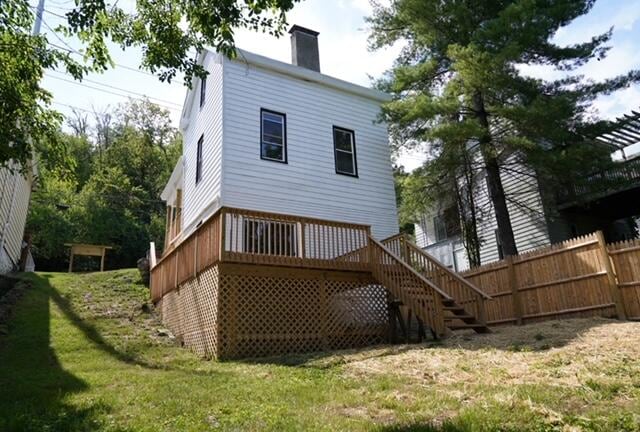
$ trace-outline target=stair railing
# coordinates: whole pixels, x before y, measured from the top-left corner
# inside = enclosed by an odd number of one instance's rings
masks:
[[[437,286],[411,267],[392,251],[376,240],[369,236],[369,247],[371,270],[375,278],[387,288],[395,297],[412,310],[414,314],[422,320],[425,325],[431,328],[437,338],[444,336],[447,332],[444,319],[443,300],[451,300],[451,297],[441,290]]]
[[[405,234],[398,234],[382,241],[382,243],[395,253],[414,269],[448,295],[469,314],[474,316],[479,323],[486,325],[486,301],[491,299],[490,296],[427,253],[410,241]]]

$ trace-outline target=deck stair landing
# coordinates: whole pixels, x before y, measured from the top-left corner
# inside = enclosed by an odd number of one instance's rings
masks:
[[[409,308],[409,322],[405,325],[401,324],[406,335],[412,314],[418,319],[419,333],[426,325],[436,338],[444,336],[451,331],[471,329],[478,333],[487,333],[491,331],[486,324],[486,314],[485,301],[491,299],[491,297],[425,252],[409,240],[405,234],[399,234],[379,242],[371,239],[372,251],[372,271],[375,277],[383,283],[395,298],[391,305],[403,305]]]

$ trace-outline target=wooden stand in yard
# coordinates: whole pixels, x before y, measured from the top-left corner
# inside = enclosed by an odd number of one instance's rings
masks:
[[[68,272],[72,272],[73,267],[74,255],[87,256],[96,256],[101,257],[100,272],[104,271],[104,264],[105,254],[107,249],[113,249],[109,246],[99,245],[81,244],[69,243],[64,245],[70,247],[70,257],[69,268]]]

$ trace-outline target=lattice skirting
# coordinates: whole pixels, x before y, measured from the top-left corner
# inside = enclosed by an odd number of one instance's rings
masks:
[[[387,341],[389,330],[386,290],[367,273],[309,270],[253,265],[222,264],[211,267],[162,298],[158,305],[166,325],[184,344],[203,356],[223,359],[265,356],[358,347]]]

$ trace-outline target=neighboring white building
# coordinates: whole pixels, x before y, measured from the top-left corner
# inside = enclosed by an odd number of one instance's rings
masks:
[[[545,213],[542,194],[535,173],[529,168],[517,162],[516,157],[512,154],[504,164],[510,168],[501,172],[501,178],[507,199],[507,203],[517,248],[520,253],[547,245],[551,243],[548,221],[550,216]],[[454,203],[439,203],[439,207],[427,212],[415,226],[417,244],[445,264],[458,271],[469,269],[469,262],[461,237],[459,213]],[[479,221],[477,229],[481,244],[480,251],[481,265],[504,258],[497,232],[497,225],[489,195],[485,175],[479,175],[475,196]]]
[[[24,233],[32,186],[37,175],[35,163],[29,167],[26,174],[20,173],[16,165],[13,170],[6,168],[0,168],[0,274],[7,273],[18,269],[21,255]]]
[[[291,30],[293,65],[241,50],[233,61],[208,49],[201,55],[200,62],[209,73],[206,80],[198,80],[186,98],[180,125],[184,138],[183,155],[162,195],[169,207],[167,229],[173,239],[185,238],[204,220],[222,206],[279,213],[371,225],[374,236],[383,238],[399,232],[387,126],[377,121],[381,104],[390,99],[387,94],[340,80],[320,73],[316,32],[295,25]]]

